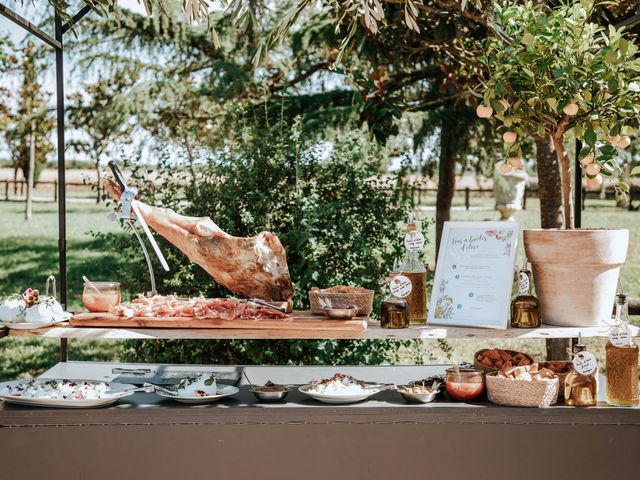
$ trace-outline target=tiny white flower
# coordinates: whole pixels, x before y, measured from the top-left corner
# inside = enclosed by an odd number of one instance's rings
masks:
[[[634,92],[640,92],[640,85],[636,82],[631,82],[629,85],[629,89]]]

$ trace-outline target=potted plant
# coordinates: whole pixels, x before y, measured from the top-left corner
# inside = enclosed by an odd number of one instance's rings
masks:
[[[628,230],[574,229],[571,162],[565,147],[566,138],[575,138],[583,144],[575,168],[585,169],[588,186],[601,186],[604,176],[622,177],[623,173],[617,159],[618,148],[625,148],[630,144],[631,124],[637,123],[640,112],[640,63],[637,46],[619,29],[602,27],[590,20],[595,6],[593,0],[563,1],[551,8],[544,1],[496,6],[492,20],[492,32],[483,45],[481,60],[488,73],[477,109],[479,117],[494,117],[502,128],[507,163],[519,165],[522,143],[529,137],[551,137],[561,169],[565,229],[543,230],[525,230],[524,235],[525,252],[533,268],[535,284],[545,323],[568,326],[590,326],[610,318],[620,267],[625,261],[628,243]],[[622,180],[614,184],[618,193],[625,194],[629,188]]]

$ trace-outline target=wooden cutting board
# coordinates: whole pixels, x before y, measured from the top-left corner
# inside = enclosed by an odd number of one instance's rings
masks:
[[[131,318],[121,317],[107,313],[82,313],[74,315],[69,322],[72,327],[100,327],[123,328],[185,328],[208,329],[259,329],[282,330],[310,330],[352,332],[360,332],[367,329],[367,320],[364,316],[350,320],[330,320],[323,316],[313,315],[307,311],[297,311],[282,319],[236,319],[232,320],[214,319],[201,319],[186,317],[135,317]]]

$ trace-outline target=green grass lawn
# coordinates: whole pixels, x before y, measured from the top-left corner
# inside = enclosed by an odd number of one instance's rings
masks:
[[[33,220],[29,223],[23,221],[23,203],[0,202],[0,278],[0,296],[20,292],[28,287],[44,289],[46,276],[58,273],[57,222],[57,206],[52,203],[35,203]],[[98,280],[118,279],[119,256],[100,240],[93,237],[91,231],[118,232],[120,226],[107,220],[108,209],[104,205],[84,204],[70,204],[67,216],[69,305],[73,309],[81,308],[82,275]],[[640,251],[638,245],[640,233],[640,213],[614,208],[611,201],[589,200],[587,209],[583,214],[583,227],[629,228],[631,236],[628,258],[622,272],[625,289],[630,296],[640,296]],[[543,358],[545,345],[543,340],[518,341],[514,340],[495,342],[483,340],[448,340],[449,349],[443,349],[437,341],[423,341],[414,348],[402,352],[394,361],[398,363],[441,363],[453,360],[459,362],[472,360],[473,352],[485,347],[500,347],[525,350],[536,358]],[[57,362],[58,342],[53,340],[2,339],[0,343],[0,380],[37,374]],[[120,360],[125,353],[122,342],[73,340],[70,343],[70,358],[76,360]],[[499,214],[491,210],[494,201],[488,198],[472,198],[472,211],[455,209],[452,214],[452,220],[496,220]],[[515,215],[524,228],[539,227],[538,211],[539,205],[537,199],[528,200],[527,210]],[[599,358],[603,358],[604,340],[593,340],[588,342]],[[426,236],[431,239],[426,255],[434,261],[433,230]],[[463,206],[463,197],[456,198],[455,205]],[[427,198],[424,205],[433,205],[433,198]],[[435,212],[427,211],[426,216],[433,216]]]
[[[24,221],[24,204],[16,202],[0,202],[0,296],[23,292],[27,287],[37,288],[44,292],[45,280],[49,274],[59,275],[57,206],[53,203],[34,203],[33,219],[29,222]],[[69,305],[71,309],[80,308],[83,285],[82,274],[94,279],[118,279],[118,255],[91,235],[90,231],[118,231],[120,227],[106,219],[109,211],[104,205],[82,204],[69,204],[67,215]],[[0,381],[39,373],[57,362],[59,344],[58,340],[18,339],[5,339],[0,340]],[[122,347],[120,342],[72,340],[70,344],[70,358],[76,360],[116,360],[121,356]]]

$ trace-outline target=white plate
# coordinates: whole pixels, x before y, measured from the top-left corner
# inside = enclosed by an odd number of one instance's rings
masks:
[[[0,324],[10,329],[23,330],[35,329],[48,327],[54,325],[68,321],[71,318],[72,314],[68,312],[64,312],[63,317],[60,319],[54,321],[41,323],[39,322],[33,322],[29,323],[25,322],[0,322]]]
[[[85,399],[81,400],[77,399],[57,400],[58,399],[31,398],[0,395],[0,399],[8,403],[33,406],[63,408],[89,408],[106,406],[114,403],[124,397],[134,393],[137,387],[129,384],[111,383],[106,393],[106,397],[99,399]],[[13,387],[21,383],[27,383],[29,380],[18,380],[0,383],[0,391],[8,386]],[[75,381],[85,381],[92,382],[89,380],[83,380],[65,379]]]
[[[325,403],[337,404],[352,403],[363,401],[383,390],[382,389],[374,388],[358,394],[352,394],[342,395],[318,393],[308,390],[313,386],[310,384],[299,387],[299,391],[304,394],[309,396],[314,399]]]
[[[216,395],[204,396],[205,397],[199,396],[191,397],[172,395],[162,391],[157,390],[155,393],[165,398],[171,399],[181,403],[192,404],[203,404],[215,402],[225,397],[239,393],[239,388],[232,386],[224,385],[218,387]]]

